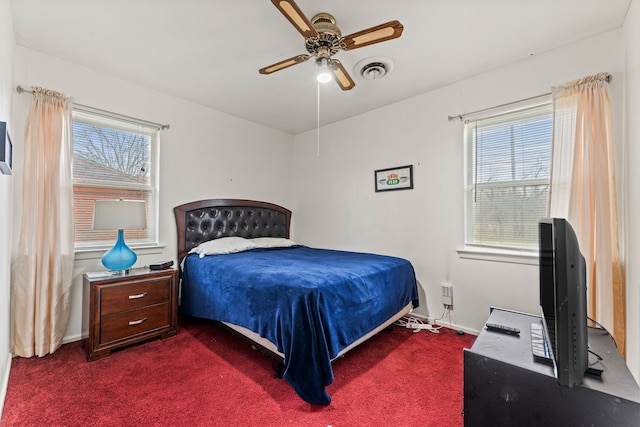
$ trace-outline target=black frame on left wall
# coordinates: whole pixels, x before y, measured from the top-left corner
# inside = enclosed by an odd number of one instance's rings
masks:
[[[0,122],[0,171],[4,174],[10,175],[12,172],[12,144],[7,128],[6,122]]]

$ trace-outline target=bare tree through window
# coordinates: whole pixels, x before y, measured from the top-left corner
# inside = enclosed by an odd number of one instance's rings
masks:
[[[73,132],[74,136],[74,155],[84,159],[114,170],[130,177],[143,178],[148,177],[149,163],[149,136],[117,130],[80,122],[74,122]]]
[[[74,116],[73,130],[74,150],[73,172],[74,178],[74,205],[75,237],[76,245],[98,245],[111,242],[114,238],[116,231],[93,231],[93,212],[95,200],[110,199],[145,200],[147,207],[147,222],[150,228],[146,230],[124,230],[127,241],[136,241],[153,240],[155,235],[154,215],[150,214],[154,209],[156,189],[152,178],[153,174],[152,150],[154,133],[147,131],[126,130],[132,126],[119,128],[91,120],[81,120]]]

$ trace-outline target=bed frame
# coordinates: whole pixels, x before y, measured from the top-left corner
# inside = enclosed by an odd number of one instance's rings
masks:
[[[290,234],[291,211],[281,206],[267,202],[239,199],[207,199],[188,203],[175,207],[174,212],[177,230],[177,252],[179,277],[182,277],[181,263],[191,249],[203,242],[219,238],[236,236],[246,238],[269,237],[278,237],[289,238]],[[218,322],[222,326],[271,358],[276,378],[281,378],[285,368],[283,355],[273,349],[273,344],[256,334],[244,328],[224,322]]]
[[[201,243],[218,238],[236,236],[246,238],[269,237],[280,237],[289,238],[290,232],[291,211],[281,206],[266,202],[237,199],[208,199],[184,204],[173,208],[177,227],[178,251],[178,264],[181,265],[182,261],[189,251]]]
[[[289,238],[290,234],[291,211],[281,206],[267,202],[238,199],[208,199],[184,204],[173,208],[177,227],[178,257],[179,274],[182,278],[181,264],[189,251],[203,242],[219,238],[235,236],[246,238],[269,237],[278,237]],[[284,355],[279,352],[274,344],[251,331],[239,326],[224,322],[219,322],[224,327],[270,357],[273,361],[272,365],[276,373],[276,378],[281,378],[284,371]],[[370,333],[362,337],[340,352],[338,358],[342,356],[348,351],[389,326],[412,309],[411,302],[393,317]]]

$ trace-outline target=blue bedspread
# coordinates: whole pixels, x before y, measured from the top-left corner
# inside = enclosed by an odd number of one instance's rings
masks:
[[[409,261],[395,257],[294,246],[289,248],[256,249],[233,254],[207,256],[201,259],[196,255],[189,255],[184,261],[181,306],[181,312],[187,315],[227,322],[242,326],[273,342],[284,356],[285,369],[284,376],[303,400],[315,404],[329,404],[331,399],[324,389],[333,381],[331,362],[341,350],[382,324],[410,302],[417,308],[418,298],[414,269]]]

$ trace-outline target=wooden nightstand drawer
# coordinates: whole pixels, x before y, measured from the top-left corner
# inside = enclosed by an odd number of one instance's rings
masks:
[[[99,277],[90,277],[85,274],[83,278],[83,325],[82,334],[87,360],[91,361],[108,356],[114,350],[152,338],[165,338],[177,334],[177,272],[173,269],[154,271],[146,269],[132,269],[127,274],[119,276],[106,275]]]
[[[169,326],[169,318],[168,303],[164,303],[135,310],[112,314],[102,318],[100,336],[100,343],[106,343],[133,336],[152,330]]]
[[[168,303],[170,299],[171,278],[159,278],[145,281],[133,284],[127,284],[116,286],[106,287],[101,290],[101,316],[105,316],[110,314],[161,303]]]

